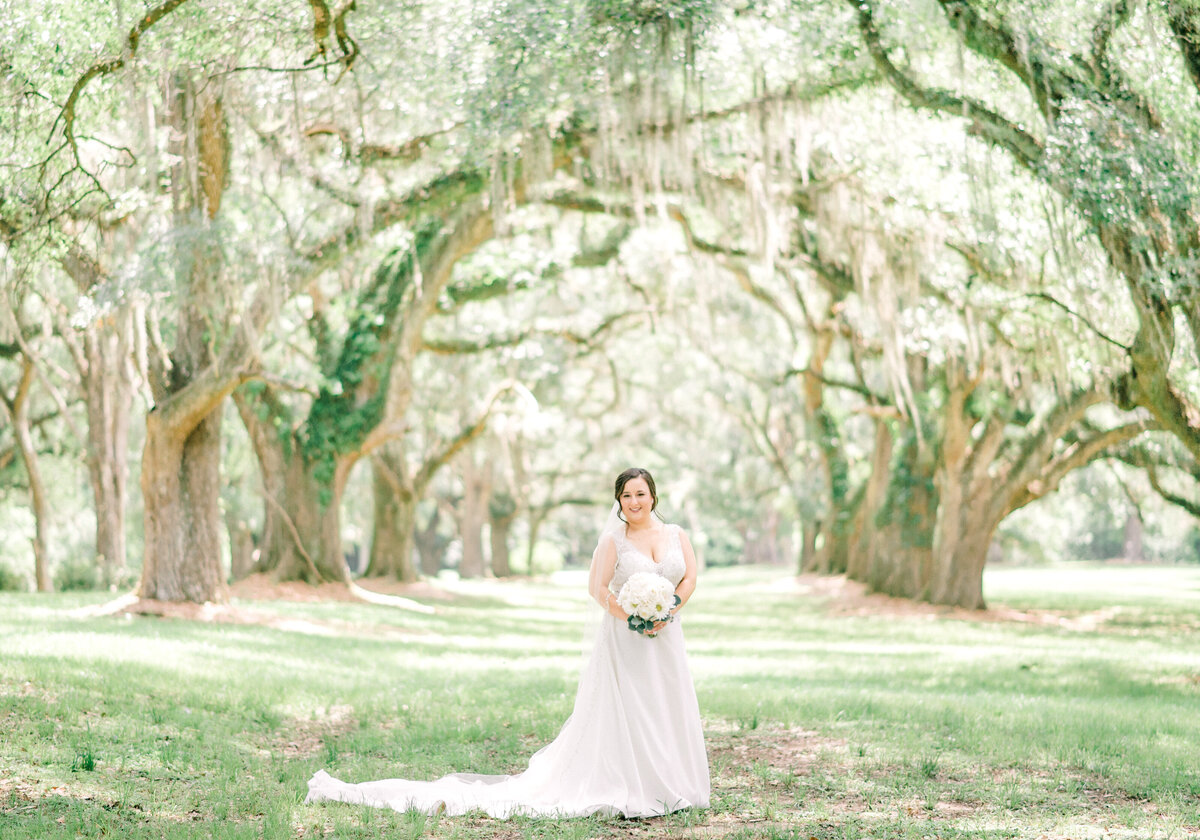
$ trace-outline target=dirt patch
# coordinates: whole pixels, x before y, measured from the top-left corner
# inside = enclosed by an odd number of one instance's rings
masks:
[[[795,587],[798,593],[826,599],[829,613],[840,616],[889,616],[933,620],[960,620],[964,621],[1020,623],[1059,627],[1070,630],[1085,631],[1094,630],[1112,620],[1121,608],[1113,607],[1081,614],[1069,614],[1048,610],[1020,610],[1003,606],[977,610],[925,603],[868,591],[865,584],[840,576],[827,576],[806,574],[795,577]]]
[[[231,599],[250,600],[277,600],[299,602],[341,601],[352,602],[365,600],[357,590],[362,590],[366,593],[407,599],[450,600],[454,595],[428,582],[422,581],[407,583],[384,580],[361,580],[356,582],[356,588],[337,583],[328,583],[313,585],[300,582],[276,582],[268,574],[255,574],[231,585],[228,591]]]
[[[828,767],[831,752],[845,752],[847,744],[846,740],[827,737],[814,732],[798,728],[782,729],[770,728],[747,730],[714,731],[711,727],[706,729],[706,739],[713,762],[721,761],[726,764],[726,772],[735,772],[739,775],[753,773],[761,776],[768,785],[779,782],[774,776],[810,776],[815,765]]]
[[[261,626],[279,630],[329,637],[362,633],[363,624],[333,619],[299,618],[283,616],[235,604],[168,602],[149,599],[139,599],[119,611],[131,615],[145,615],[224,624]],[[413,635],[414,631],[388,625],[371,625],[371,631],[373,638],[387,638]]]
[[[336,705],[311,718],[292,717],[283,722],[280,730],[287,733],[287,738],[280,737],[269,743],[267,748],[273,753],[288,759],[308,758],[319,752],[324,745],[326,738],[347,733],[357,726],[357,719],[352,716],[353,708],[348,705]]]
[[[260,573],[228,587],[226,601],[201,603],[164,601],[140,598],[134,593],[127,593],[108,602],[71,611],[73,617],[87,618],[108,615],[147,615],[206,622],[264,626],[316,635],[336,636],[361,628],[356,624],[339,620],[290,618],[254,608],[253,603],[279,601],[300,603],[345,602],[371,603],[424,614],[435,613],[437,609],[414,598],[443,601],[453,598],[452,594],[425,582],[406,584],[387,581],[370,581],[366,587],[357,582],[349,585],[334,583],[312,585],[299,582],[278,582]],[[406,635],[410,632],[394,627],[378,627],[382,635]]]
[[[0,812],[32,812],[36,810],[42,797],[41,790],[29,783],[19,778],[11,778],[9,779],[0,779]]]

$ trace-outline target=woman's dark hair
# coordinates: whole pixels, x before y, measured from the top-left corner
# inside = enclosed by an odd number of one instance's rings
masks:
[[[616,478],[614,498],[619,502],[621,495],[626,484],[634,478],[643,478],[646,482],[652,498],[652,512],[657,509],[658,500],[655,483],[651,474],[645,469],[633,467],[625,470]]]

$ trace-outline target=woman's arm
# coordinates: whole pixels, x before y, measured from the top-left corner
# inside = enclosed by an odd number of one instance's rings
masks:
[[[673,609],[672,613],[677,613],[687,602],[695,590],[697,582],[697,562],[693,548],[685,532],[680,528],[679,535],[685,561],[685,574],[675,589],[675,593],[680,599],[680,603]]]
[[[606,535],[602,540],[597,553],[593,560],[589,576],[589,594],[606,612],[623,621],[627,621],[629,616],[624,612],[611,592],[609,586],[615,573],[615,568],[617,557],[615,543],[611,537]]]

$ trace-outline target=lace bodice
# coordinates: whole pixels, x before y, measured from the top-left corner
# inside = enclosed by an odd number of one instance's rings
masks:
[[[666,578],[673,586],[677,586],[687,571],[680,538],[680,528],[672,523],[665,526],[667,533],[667,546],[666,555],[660,562],[656,562],[636,548],[625,536],[623,529],[613,534],[617,553],[617,561],[610,587],[614,594],[619,593],[622,587],[631,575],[640,572],[651,572],[659,574]]]

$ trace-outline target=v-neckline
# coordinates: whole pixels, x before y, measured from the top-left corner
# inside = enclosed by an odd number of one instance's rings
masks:
[[[660,567],[665,560],[655,560],[653,556],[645,553],[632,542],[628,536],[628,525],[625,529],[624,539],[629,545],[632,550],[651,562],[653,564]],[[668,526],[664,525],[662,527],[665,531]]]

